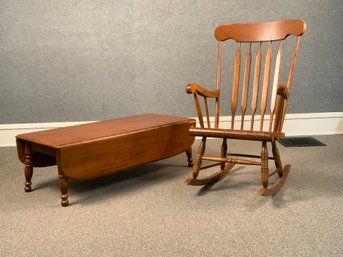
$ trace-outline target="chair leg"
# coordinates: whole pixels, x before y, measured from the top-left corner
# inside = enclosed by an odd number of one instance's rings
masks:
[[[225,138],[224,137],[223,142],[221,148],[221,157],[226,159],[227,155],[227,139]],[[222,162],[220,165],[222,171],[225,167],[226,162]]]
[[[266,146],[266,143],[263,143],[262,151],[261,156],[261,161],[262,187],[259,191],[258,194],[262,196],[268,196],[272,195],[272,196],[279,192],[282,187],[286,181],[291,168],[291,165],[285,165],[283,168],[279,152],[275,141],[272,141],[272,148],[276,168],[278,173],[280,177],[274,184],[269,187],[271,188],[267,188],[268,184],[268,154]]]
[[[281,178],[283,175],[283,169],[281,160],[279,151],[276,144],[276,141],[272,141],[272,150],[274,158],[276,168],[279,175]]]
[[[271,188],[264,188],[262,187],[258,192],[259,195],[262,196],[273,196],[280,191],[280,190],[286,181],[289,173],[290,171],[291,165],[285,165],[285,166],[283,169],[283,176],[278,179]]]
[[[198,150],[195,163],[193,167],[193,176],[194,180],[198,176],[202,161],[202,158],[205,151],[206,145],[206,137],[203,137]]]
[[[269,175],[268,160],[269,159],[268,157],[267,142],[262,142],[261,159],[261,181],[263,188],[267,188],[268,184]]]
[[[195,163],[193,167],[193,177],[191,178],[186,179],[185,183],[189,185],[198,186],[205,185],[218,181],[231,171],[235,164],[231,163],[226,164],[226,162],[224,163],[224,167],[220,170],[216,172],[211,175],[203,177],[204,178],[197,179],[201,165],[203,156],[205,151],[206,139],[206,137],[203,137],[199,147]],[[222,147],[222,156],[225,152],[225,159],[226,157],[226,139],[224,139]]]

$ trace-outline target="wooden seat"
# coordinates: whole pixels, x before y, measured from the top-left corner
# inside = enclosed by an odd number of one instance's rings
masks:
[[[186,86],[186,93],[194,95],[195,103],[200,127],[189,128],[190,134],[202,138],[199,147],[191,178],[187,179],[186,183],[190,185],[205,185],[221,179],[237,164],[250,165],[256,165],[261,167],[261,187],[259,191],[259,195],[274,195],[279,191],[286,180],[290,169],[290,165],[283,166],[276,143],[277,139],[285,135],[282,130],[292,86],[293,76],[301,37],[307,29],[304,20],[282,20],[273,22],[222,25],[216,28],[215,37],[218,43],[216,85],[215,89],[207,89],[195,83],[191,83]],[[229,139],[260,141],[262,146],[261,153],[257,155],[228,152],[227,141]],[[207,137],[222,138],[220,156],[204,156]],[[203,160],[216,162],[221,166],[219,171],[207,177],[199,176]],[[269,177],[277,173],[279,177],[273,185],[268,185]],[[276,169],[273,173],[269,171],[269,159],[274,160]],[[268,155],[267,142],[272,148],[272,156]],[[223,116],[229,117],[229,122],[221,122]],[[231,64],[227,65],[227,60],[233,60]],[[211,116],[215,116],[213,122]],[[225,79],[230,77],[229,82]],[[229,99],[229,103],[224,102]]]

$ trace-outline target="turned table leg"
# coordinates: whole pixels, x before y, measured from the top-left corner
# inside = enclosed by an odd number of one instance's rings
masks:
[[[24,160],[25,167],[24,171],[25,175],[25,192],[31,192],[32,190],[31,186],[32,184],[31,180],[32,178],[33,172],[32,155],[31,146],[29,142],[25,142],[25,146],[24,150],[25,162]]]
[[[58,182],[61,192],[61,204],[64,208],[65,207],[69,205],[68,195],[67,193],[68,187],[68,182],[67,178],[63,175],[63,173],[61,169],[58,164],[59,179]]]
[[[187,149],[186,152],[188,164],[188,167],[192,167],[193,165],[192,153],[192,149],[191,147]]]

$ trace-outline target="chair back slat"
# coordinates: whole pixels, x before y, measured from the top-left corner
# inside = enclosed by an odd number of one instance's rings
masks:
[[[210,128],[211,128],[210,121],[210,117],[208,105],[207,97],[204,97],[204,101],[206,114],[207,122],[207,127]]]
[[[247,107],[247,101],[249,89],[250,72],[251,62],[251,42],[248,47],[246,52],[245,65],[242,93],[241,108],[242,115],[241,120],[241,129],[244,129],[244,120],[245,114]]]
[[[253,130],[254,126],[255,113],[256,113],[258,97],[259,87],[260,78],[261,64],[261,49],[262,43],[259,43],[258,45],[258,49],[256,54],[255,61],[254,79],[253,84],[253,92],[252,97],[251,110],[252,114],[251,115],[251,125],[250,130]]]
[[[216,90],[220,91],[221,75],[221,41],[218,41],[217,66],[216,83]],[[218,128],[219,126],[219,122],[220,104],[220,98],[218,97],[215,102],[215,128]]]
[[[237,44],[237,49],[235,58],[234,73],[232,90],[231,105],[231,115],[232,119],[231,124],[231,129],[235,128],[234,127],[235,116],[237,108],[238,93],[240,76],[240,72],[241,56],[241,44],[239,41]]]
[[[272,56],[272,42],[270,41],[269,40],[267,53],[265,59],[264,75],[263,78],[262,90],[261,103],[261,107],[260,111],[261,111],[260,130],[261,132],[263,129],[264,121],[264,117],[266,109],[267,104],[268,92],[269,82],[270,76],[270,72]]]
[[[278,52],[276,58],[275,68],[274,72],[273,85],[271,97],[270,114],[269,130],[271,133],[272,129],[272,128],[274,116],[276,105],[276,100],[277,92],[279,81],[281,64],[282,56],[282,41],[279,41],[279,45]]]

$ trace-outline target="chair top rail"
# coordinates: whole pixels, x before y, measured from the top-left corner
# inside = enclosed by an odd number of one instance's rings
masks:
[[[305,21],[301,20],[280,20],[280,21],[252,23],[230,24],[226,24],[218,26],[215,31],[215,38],[219,41],[225,41],[229,39],[233,39],[237,42],[249,42],[268,41],[281,40],[285,39],[288,35],[301,36],[306,30],[306,25]]]

